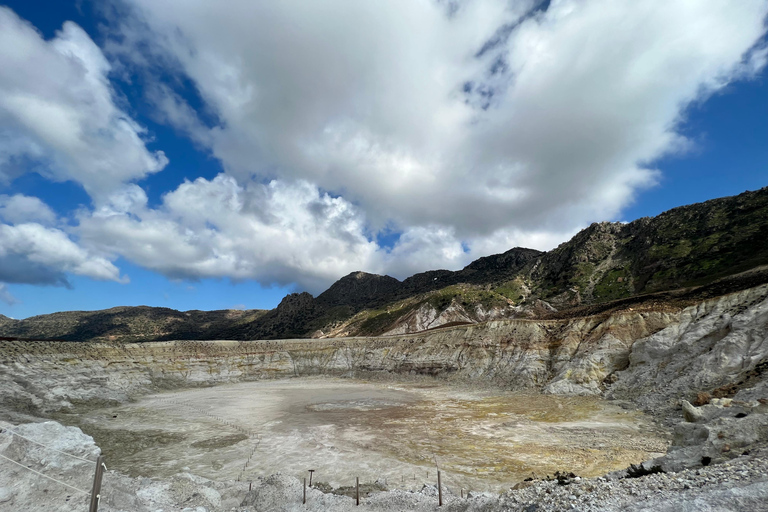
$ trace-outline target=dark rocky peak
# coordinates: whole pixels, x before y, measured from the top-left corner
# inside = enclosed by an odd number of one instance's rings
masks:
[[[276,308],[278,312],[289,312],[294,310],[303,309],[309,306],[313,305],[315,298],[307,292],[302,292],[300,293],[292,293],[285,296]]]
[[[509,250],[504,253],[479,258],[459,271],[440,270],[428,271],[411,276],[403,281],[403,289],[410,294],[424,293],[460,283],[475,284],[490,284],[504,281],[516,274],[530,262],[545,253],[537,250],[517,247]]]
[[[381,299],[388,299],[399,294],[403,284],[393,277],[374,274],[359,271],[351,273],[335,282],[330,288],[318,296],[317,303],[330,307],[343,305],[356,307],[365,306],[377,302]]]
[[[669,288],[703,284],[723,276],[740,272],[768,263],[768,187],[759,190],[671,209],[656,217],[639,219],[625,226],[622,235],[627,240],[623,252],[625,258],[632,261],[632,270],[636,277],[637,291],[655,291]]]
[[[624,224],[617,222],[594,223],[576,234],[573,238],[541,256],[539,264],[532,268],[530,277],[547,296],[570,289],[574,286],[582,291],[588,282],[596,267],[611,257],[617,249],[617,242],[620,238]]]
[[[1,328],[14,325],[19,323],[20,321],[0,314],[0,328]]]
[[[575,287],[582,292],[582,298],[588,302],[614,299],[639,294],[707,284],[715,279],[747,270],[768,263],[768,187],[757,191],[674,208],[652,218],[641,218],[627,224],[606,222],[593,224],[542,257],[541,262],[530,272],[530,278],[545,298]]]
[[[456,283],[456,272],[445,270],[433,270],[419,273],[407,278],[403,282],[403,289],[412,294],[416,294],[442,288]]]
[[[580,231],[572,238],[568,241],[561,244],[555,250],[555,251],[561,248],[580,247],[618,235],[621,231],[624,224],[620,222],[595,222]]]
[[[292,293],[285,296],[276,308],[234,330],[224,331],[224,338],[249,339],[264,339],[299,338],[307,336],[307,325],[318,313],[317,303],[315,298],[307,292]]]
[[[595,263],[606,257],[612,251],[614,240],[621,234],[624,224],[617,222],[603,222],[592,224],[579,232],[570,240],[561,244],[556,248],[546,254],[545,259],[551,261],[569,262],[573,264],[590,262]]]
[[[150,309],[148,306],[139,305],[141,306],[118,306],[101,310],[99,312],[106,313],[116,313],[116,314],[129,312],[134,311],[144,311]]]
[[[530,261],[544,253],[534,249],[516,247],[503,253],[480,258],[467,265],[460,273],[467,274],[479,272],[483,273],[492,272],[517,272]]]
[[[761,224],[757,219],[765,219],[768,211],[768,187],[755,191],[748,191],[736,196],[719,198],[675,208],[664,212],[657,216],[638,219],[624,227],[627,234],[636,237],[641,237],[644,242],[649,240],[656,243],[669,243],[684,238],[695,238],[707,236],[733,228],[740,229]]]

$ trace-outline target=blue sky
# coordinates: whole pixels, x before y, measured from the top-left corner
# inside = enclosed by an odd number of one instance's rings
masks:
[[[178,309],[273,308],[290,291],[320,292],[341,276],[358,269],[402,277],[435,267],[457,269],[479,257],[520,246],[549,250],[595,220],[627,221],[678,206],[768,186],[768,72],[765,67],[767,1],[713,2],[707,7],[598,0],[553,2],[477,0],[447,11],[442,3],[394,1],[385,6],[334,0],[324,4],[229,2],[226,8],[144,0],[51,2],[30,0],[0,4],[0,221],[0,314],[17,318],[56,311],[144,304]]]

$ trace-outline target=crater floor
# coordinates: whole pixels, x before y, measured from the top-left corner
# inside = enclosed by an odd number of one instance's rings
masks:
[[[95,438],[110,462],[110,467],[132,476],[168,477],[184,470],[214,480],[239,479],[246,481],[278,472],[302,478],[315,468],[313,480],[337,486],[353,484],[356,476],[363,482],[386,481],[389,488],[419,489],[425,483],[436,483],[436,464],[441,468],[443,484],[455,490],[500,491],[532,475],[540,477],[559,471],[571,471],[581,476],[595,476],[658,456],[666,450],[669,436],[645,415],[593,397],[573,397],[494,391],[478,391],[434,384],[398,384],[331,378],[301,378],[285,380],[250,382],[156,394],[119,407],[98,409],[63,421],[76,424]]]

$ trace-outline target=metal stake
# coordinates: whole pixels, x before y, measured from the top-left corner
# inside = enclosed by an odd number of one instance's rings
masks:
[[[105,466],[104,462],[105,458],[105,455],[100,455],[97,459],[93,485],[91,495],[91,499],[89,508],[89,512],[98,512],[98,508],[100,499],[100,495],[103,473]]]
[[[438,487],[438,493],[439,501],[438,506],[442,506],[442,498],[441,477],[441,473],[438,469],[437,473]]]

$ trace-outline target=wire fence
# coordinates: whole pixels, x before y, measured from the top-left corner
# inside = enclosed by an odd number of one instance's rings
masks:
[[[4,455],[0,454],[0,458],[2,458],[18,466],[36,474],[50,480],[67,487],[77,492],[82,493],[90,496],[91,492],[77,488],[67,483],[45,474],[27,466],[16,461]]]
[[[79,456],[40,442],[23,435],[16,431],[10,428],[0,429],[0,434],[9,434],[26,442],[41,447],[46,450],[63,455],[77,461],[77,464],[87,463],[95,465],[96,461]],[[85,496],[90,496],[93,492],[87,490],[81,489],[60,479],[28,466],[1,453],[0,457],[16,466],[69,489]]]
[[[244,475],[248,469],[250,463],[261,443],[261,436],[252,430],[245,427],[235,422],[217,415],[213,414],[204,408],[190,402],[171,398],[159,398],[159,401],[175,406],[183,407],[197,412],[219,422],[248,436],[251,446],[248,457],[239,472],[236,481],[242,481]]]
[[[13,435],[32,443],[52,451],[54,451],[72,458],[75,459],[93,464],[95,464],[97,460],[86,459],[52,447],[36,441],[22,435],[10,428],[6,428],[0,432],[7,432]]]
[[[261,435],[235,422],[212,413],[204,408],[192,403],[172,398],[159,398],[159,400],[172,406],[180,407],[197,412],[248,436],[251,445],[248,456],[236,478],[236,482],[253,481],[243,479],[253,458],[260,446],[262,439]],[[440,480],[440,468],[429,426],[425,423],[424,427],[427,433],[429,444],[428,451],[435,466],[434,472],[426,468],[426,479],[421,481],[422,485],[437,485],[439,496],[439,504],[442,505],[442,494],[443,486]],[[47,450],[60,454],[83,463],[96,465],[98,461],[76,455],[32,439],[10,428],[0,429],[0,434],[6,433]],[[0,454],[0,458],[37,475],[86,496],[91,496],[93,492],[82,489],[26,465],[5,455]],[[412,481],[415,486],[421,479],[417,477],[417,473],[413,471],[412,480],[410,471],[407,476],[402,474],[392,482],[395,487],[407,488]],[[380,477],[371,480],[374,484],[383,480],[384,488],[380,490],[390,489],[386,477]],[[356,481],[356,493],[359,494],[359,477],[355,477]],[[460,492],[462,498],[466,497],[463,487]],[[306,486],[303,499],[306,503]],[[310,477],[310,488],[313,488]],[[366,488],[371,484],[363,484]],[[359,495],[356,497],[359,504]]]
[[[245,479],[246,473],[253,468],[250,464],[260,446],[262,439],[261,435],[233,421],[212,413],[207,409],[191,402],[170,397],[157,399],[172,406],[182,407],[193,410],[222,424],[248,435],[252,444],[248,456],[234,481],[240,482],[249,481],[249,491],[252,487],[252,478]],[[424,421],[424,428],[427,435],[429,445],[426,449],[430,455],[429,459],[434,463],[434,470],[426,469],[426,478],[420,482],[421,485],[435,485],[438,491],[439,505],[442,505],[442,491],[449,488],[443,485],[446,477],[440,469],[438,458],[435,450],[437,446],[433,438],[428,424]],[[410,489],[412,484],[418,486],[419,479],[416,472],[412,473],[412,481],[410,471],[408,475],[400,474],[400,487]],[[370,482],[383,482],[385,488],[389,489],[387,477],[369,478]],[[455,488],[459,488],[461,498],[468,496],[470,491],[456,485]],[[394,487],[398,487],[397,477],[393,483]],[[306,503],[306,489],[302,500]],[[310,488],[313,488],[310,477]],[[356,481],[360,482],[357,476]]]

